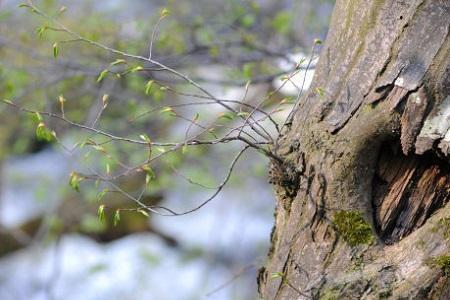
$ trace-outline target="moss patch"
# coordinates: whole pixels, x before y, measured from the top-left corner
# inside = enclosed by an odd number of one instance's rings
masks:
[[[450,276],[450,255],[440,255],[442,256],[438,256],[430,258],[426,261],[426,264],[431,267],[437,267],[441,269],[445,276]]]
[[[438,222],[438,229],[442,229],[443,230],[443,234],[444,238],[446,238],[450,237],[450,217],[444,217],[446,218],[441,218]]]
[[[337,230],[339,233],[350,246],[356,246],[362,244],[370,244],[373,240],[373,235],[371,227],[365,220],[361,214],[357,211],[341,211],[334,214],[333,222],[337,228]]]

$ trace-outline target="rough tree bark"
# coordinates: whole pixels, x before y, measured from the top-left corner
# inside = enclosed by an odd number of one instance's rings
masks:
[[[258,280],[261,299],[450,299],[450,111],[450,41],[449,36],[450,0],[337,0],[328,36],[322,50],[313,85],[303,98],[293,121],[280,136],[274,149],[284,160],[283,164],[272,162],[269,174],[277,195],[275,224],[271,238],[272,246],[265,266],[260,270]]]

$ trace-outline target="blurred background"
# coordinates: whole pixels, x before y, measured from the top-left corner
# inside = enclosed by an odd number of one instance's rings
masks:
[[[68,121],[129,139],[149,138],[158,142],[182,142],[187,135],[200,130],[191,124],[193,120],[207,124],[211,140],[239,122],[235,116],[230,116],[219,104],[191,105],[206,100],[186,95],[196,91],[178,77],[131,59],[126,59],[55,30],[58,26],[15,0],[0,0],[0,101],[0,155],[0,299],[257,299],[256,274],[268,251],[275,199],[266,177],[267,158],[257,151],[247,151],[233,170],[231,178],[215,199],[197,211],[183,216],[166,217],[137,210],[134,200],[138,197],[145,205],[160,205],[178,211],[191,210],[210,197],[226,176],[231,162],[241,147],[239,143],[185,147],[171,152],[164,146],[152,149],[152,155],[165,154],[152,165],[152,175],[134,171],[149,155],[146,146],[114,140],[72,124]],[[151,39],[152,58],[192,78],[219,99],[234,99],[257,106],[264,98],[264,110],[272,113],[273,119],[282,125],[299,93],[307,89],[314,71],[315,57],[311,51],[315,39],[324,39],[334,0],[196,0],[186,1],[132,0],[76,0],[35,0],[34,4],[43,12],[87,39],[133,55],[149,56]],[[40,139],[35,129],[41,123],[58,138]],[[17,107],[60,115],[64,119],[20,111]],[[276,128],[267,119],[260,121],[272,137],[276,137]],[[288,80],[284,77],[299,67],[303,70]],[[245,112],[245,106],[236,104],[240,111]],[[113,216],[120,210],[120,220]]]

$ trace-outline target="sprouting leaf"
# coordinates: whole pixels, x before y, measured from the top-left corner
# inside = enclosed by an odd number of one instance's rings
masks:
[[[215,129],[214,128],[210,128],[209,130],[208,128],[208,133],[212,135],[214,138],[218,139],[218,137],[215,132]]]
[[[230,120],[233,120],[235,116],[233,113],[229,112],[224,112],[220,114],[219,113],[219,118]]]
[[[151,165],[147,164],[143,166],[142,165],[142,170],[146,172],[146,184],[147,184],[152,180],[156,178],[156,175],[153,170],[150,166]]]
[[[4,102],[11,105],[14,103],[10,100],[8,99],[3,99],[3,103]]]
[[[326,93],[324,89],[320,87],[317,87],[315,90],[316,93],[321,97],[325,96]]]
[[[284,274],[280,272],[273,272],[272,271],[271,276],[272,279],[278,278],[282,277],[280,278],[284,277]]]
[[[116,210],[113,217],[113,225],[116,227],[120,221],[120,210]]]
[[[57,57],[59,53],[59,46],[57,42],[56,41],[53,45],[53,54],[54,58],[58,58]]]
[[[318,45],[322,44],[322,40],[317,38],[314,40],[314,44],[317,45]]]
[[[97,82],[99,82],[103,80],[108,73],[110,71],[106,69],[102,71],[99,75],[97,79]]]
[[[31,6],[29,4],[23,3],[21,4],[20,5],[19,3],[18,8],[23,8],[24,7],[28,8]]]
[[[60,14],[64,13],[67,9],[67,7],[66,6],[62,6],[59,11],[59,15]]]
[[[149,214],[145,211],[141,209],[137,210],[138,212],[147,217],[149,217]]]
[[[300,58],[300,61],[296,63],[296,64],[295,68],[298,69],[300,68],[302,64],[306,61],[306,58],[302,58],[301,60]]]
[[[110,64],[110,66],[114,66],[119,64],[123,64],[127,62],[123,59],[116,59],[115,61]]]
[[[251,82],[252,81],[248,80],[245,85],[245,90],[248,90],[251,84]]]
[[[291,97],[287,97],[283,98],[280,102],[280,104],[292,104],[293,102],[293,98]]]
[[[80,182],[85,178],[79,174],[75,172],[71,172],[69,179],[69,184],[71,187],[73,189],[78,192],[79,192],[80,184]]]
[[[250,115],[250,113],[243,111],[241,112],[240,112],[236,115],[242,117],[246,117]]]
[[[154,82],[154,80],[150,80],[146,83],[145,88],[145,93],[147,96],[150,92]]]
[[[110,164],[108,163],[106,163],[106,173],[109,175],[111,172],[110,168]]]
[[[43,122],[43,119],[40,113],[39,112],[35,112],[34,116],[37,123],[38,122]]]
[[[160,112],[163,113],[168,113],[172,116],[176,116],[176,114],[172,107],[165,107],[163,108],[162,108]]]
[[[107,104],[108,104],[109,96],[108,94],[104,94],[102,97],[102,103],[104,108],[106,108]]]
[[[162,147],[157,147],[155,148],[158,152],[162,153],[165,153],[167,151]]]
[[[105,219],[105,212],[104,214],[105,205],[101,205],[98,207],[97,214],[98,216],[100,221],[103,222]]]
[[[107,152],[105,148],[99,145],[92,145],[93,148],[98,151],[106,154]]]
[[[160,18],[164,18],[170,15],[170,11],[166,8],[163,8],[161,11],[160,16]]]
[[[46,127],[45,123],[41,122],[40,121],[36,129],[36,136],[37,140],[42,141],[49,142],[53,142],[55,139],[56,141],[56,133]]]
[[[47,26],[44,26],[37,29],[37,34],[39,38],[43,38],[42,37],[44,33],[48,28]]]
[[[138,136],[144,141],[148,143],[151,143],[151,139],[149,138],[147,134],[142,134]]]
[[[60,95],[58,98],[59,101],[62,105],[65,101],[66,103],[66,100],[63,95]]]
[[[142,66],[136,66],[131,68],[127,71],[131,73],[132,73],[136,72],[141,71],[144,69]]]
[[[97,194],[96,200],[98,201],[102,200],[104,196],[105,196],[108,191],[109,190],[105,189],[103,190]]]

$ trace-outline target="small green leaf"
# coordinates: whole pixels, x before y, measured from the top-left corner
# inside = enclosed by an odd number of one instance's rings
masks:
[[[167,151],[162,147],[157,147],[155,148],[158,152],[162,153],[165,153]]]
[[[325,90],[323,88],[319,87],[318,86],[315,90],[315,91],[320,97],[324,97],[326,94]]]
[[[146,83],[145,88],[145,93],[147,96],[150,92],[154,82],[154,80],[150,80]]]
[[[138,212],[147,217],[149,217],[149,214],[145,211],[141,209],[137,210]]]
[[[106,69],[102,71],[99,75],[97,79],[97,82],[99,82],[103,80],[108,73],[109,71],[110,70]]]
[[[19,4],[18,7],[19,8],[23,8],[24,7],[28,8],[31,6],[25,3],[21,3],[23,4]]]
[[[75,191],[79,192],[80,182],[85,178],[79,174],[75,172],[71,172],[69,179],[69,184]]]
[[[44,33],[48,28],[47,26],[44,26],[37,29],[37,34],[39,38],[43,38],[42,37]]]
[[[322,44],[322,40],[317,38],[314,40],[314,44],[317,45],[318,45]]]
[[[166,8],[163,8],[161,11],[160,16],[160,18],[164,18],[170,15],[170,11]]]
[[[56,133],[46,127],[45,123],[41,122],[40,122],[37,127],[36,130],[36,134],[37,140],[42,141],[48,142],[52,142],[56,140]]]
[[[107,152],[105,148],[99,145],[92,145],[93,148],[98,151],[106,154]]]
[[[172,107],[165,107],[161,109],[160,112],[163,113],[168,113],[172,116],[176,116],[176,114]]]
[[[110,66],[114,66],[119,64],[123,64],[127,62],[123,59],[116,59],[115,61],[110,64]]]
[[[272,271],[271,276],[272,279],[278,278],[282,277],[280,278],[284,277],[284,274],[280,272],[273,272]]]
[[[114,227],[116,227],[120,221],[120,210],[116,210],[113,217],[113,223]]]
[[[58,58],[57,57],[59,53],[59,46],[57,42],[56,41],[53,45],[53,54],[54,58]]]
[[[131,68],[128,70],[130,73],[139,72],[137,71],[142,71],[144,68],[141,66],[136,66]]]
[[[39,112],[35,112],[33,115],[33,117],[32,117],[34,122],[38,123],[43,122],[43,119],[40,113]]]
[[[208,128],[208,133],[212,135],[214,138],[218,139],[218,137],[215,132],[215,129],[214,128],[210,128],[209,130]]]
[[[102,200],[108,191],[109,190],[105,189],[103,190],[97,194],[96,200],[98,201]]]
[[[100,205],[98,208],[97,213],[98,217],[101,222],[104,222],[105,218],[105,212],[104,214],[105,205]]]
[[[223,119],[232,120],[234,119],[235,115],[233,113],[229,112],[222,112],[224,113],[219,114],[219,118]]]
[[[4,102],[8,104],[13,105],[13,102],[11,100],[7,99],[3,99],[3,103]]]
[[[236,115],[242,117],[246,117],[250,115],[250,113],[242,111],[243,112],[240,112]]]
[[[61,95],[58,97],[58,99],[61,104],[67,101],[64,97],[65,96]]]
[[[151,139],[149,138],[147,134],[142,134],[138,136],[144,141],[148,143],[151,143]]]
[[[142,165],[142,169],[146,174],[146,184],[149,184],[150,181],[156,178],[156,175],[153,170],[150,166],[151,165],[147,164],[143,166]]]

